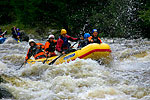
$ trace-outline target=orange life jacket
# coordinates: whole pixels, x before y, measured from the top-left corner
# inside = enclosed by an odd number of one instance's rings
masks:
[[[44,45],[41,43],[35,43],[37,44],[33,47],[31,47],[29,48],[25,59],[27,60],[30,59],[31,56],[34,56],[35,59],[38,59],[46,57],[45,56],[43,51],[41,50],[44,49]],[[39,46],[39,47],[38,48],[38,46]]]
[[[54,52],[55,51],[55,47],[57,43],[56,39],[55,41],[54,39],[53,42],[48,41],[45,43],[44,52],[48,52],[46,53],[50,52]]]
[[[93,43],[102,43],[101,39],[98,37],[94,38],[96,37],[93,38],[93,36],[90,36],[88,39],[88,40],[91,44],[91,40],[93,40],[92,44]]]

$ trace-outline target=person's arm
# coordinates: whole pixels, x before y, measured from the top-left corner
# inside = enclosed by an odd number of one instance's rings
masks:
[[[77,41],[80,39],[78,38],[74,38],[68,35],[67,36],[68,40],[73,41],[71,42]]]
[[[36,43],[37,47],[41,47],[39,48],[44,49],[44,45],[41,43]]]
[[[98,38],[100,42],[101,44],[102,42],[102,41],[98,36]]]
[[[57,44],[57,40],[54,40],[54,44],[56,45]]]
[[[90,43],[93,42],[92,36],[91,35],[88,39],[89,44]]]
[[[29,48],[27,54],[25,58],[25,64],[29,58],[30,60],[31,55],[32,56],[30,52],[30,50]]]

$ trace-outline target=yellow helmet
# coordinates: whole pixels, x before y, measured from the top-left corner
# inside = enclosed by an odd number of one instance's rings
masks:
[[[68,32],[64,29],[61,30],[61,35],[66,34]]]

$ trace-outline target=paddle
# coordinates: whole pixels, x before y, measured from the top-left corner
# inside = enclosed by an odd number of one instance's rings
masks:
[[[48,58],[48,54],[45,61],[44,59],[43,63],[44,65],[47,60]]]
[[[64,54],[62,54],[56,58],[49,63],[49,65],[50,65],[54,64],[56,60],[62,56]],[[68,50],[70,50],[70,48],[74,46],[74,45],[78,43],[78,41],[75,43],[71,46],[70,46]]]
[[[56,58],[49,63],[49,65],[55,64],[54,63],[55,61],[63,55],[62,53],[61,55]]]
[[[15,70],[20,70],[18,69],[22,68],[22,66],[26,63],[22,63],[22,65],[17,69]]]
[[[1,34],[2,37],[5,33],[6,35],[7,30],[6,30]]]

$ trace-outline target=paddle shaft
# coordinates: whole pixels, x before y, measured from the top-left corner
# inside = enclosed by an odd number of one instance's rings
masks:
[[[15,70],[19,70],[21,68],[23,68],[21,67],[25,64],[23,62],[22,65],[17,69]]]
[[[46,60],[43,61],[43,64],[47,61],[48,57],[48,56],[47,54]]]
[[[73,45],[68,48],[71,49],[69,48],[72,47],[78,43],[78,40],[77,42],[73,44]]]
[[[6,29],[1,35],[4,35],[7,31]]]
[[[54,63],[55,61],[63,55],[62,53],[60,56],[59,56],[49,63],[49,65],[55,64]]]

